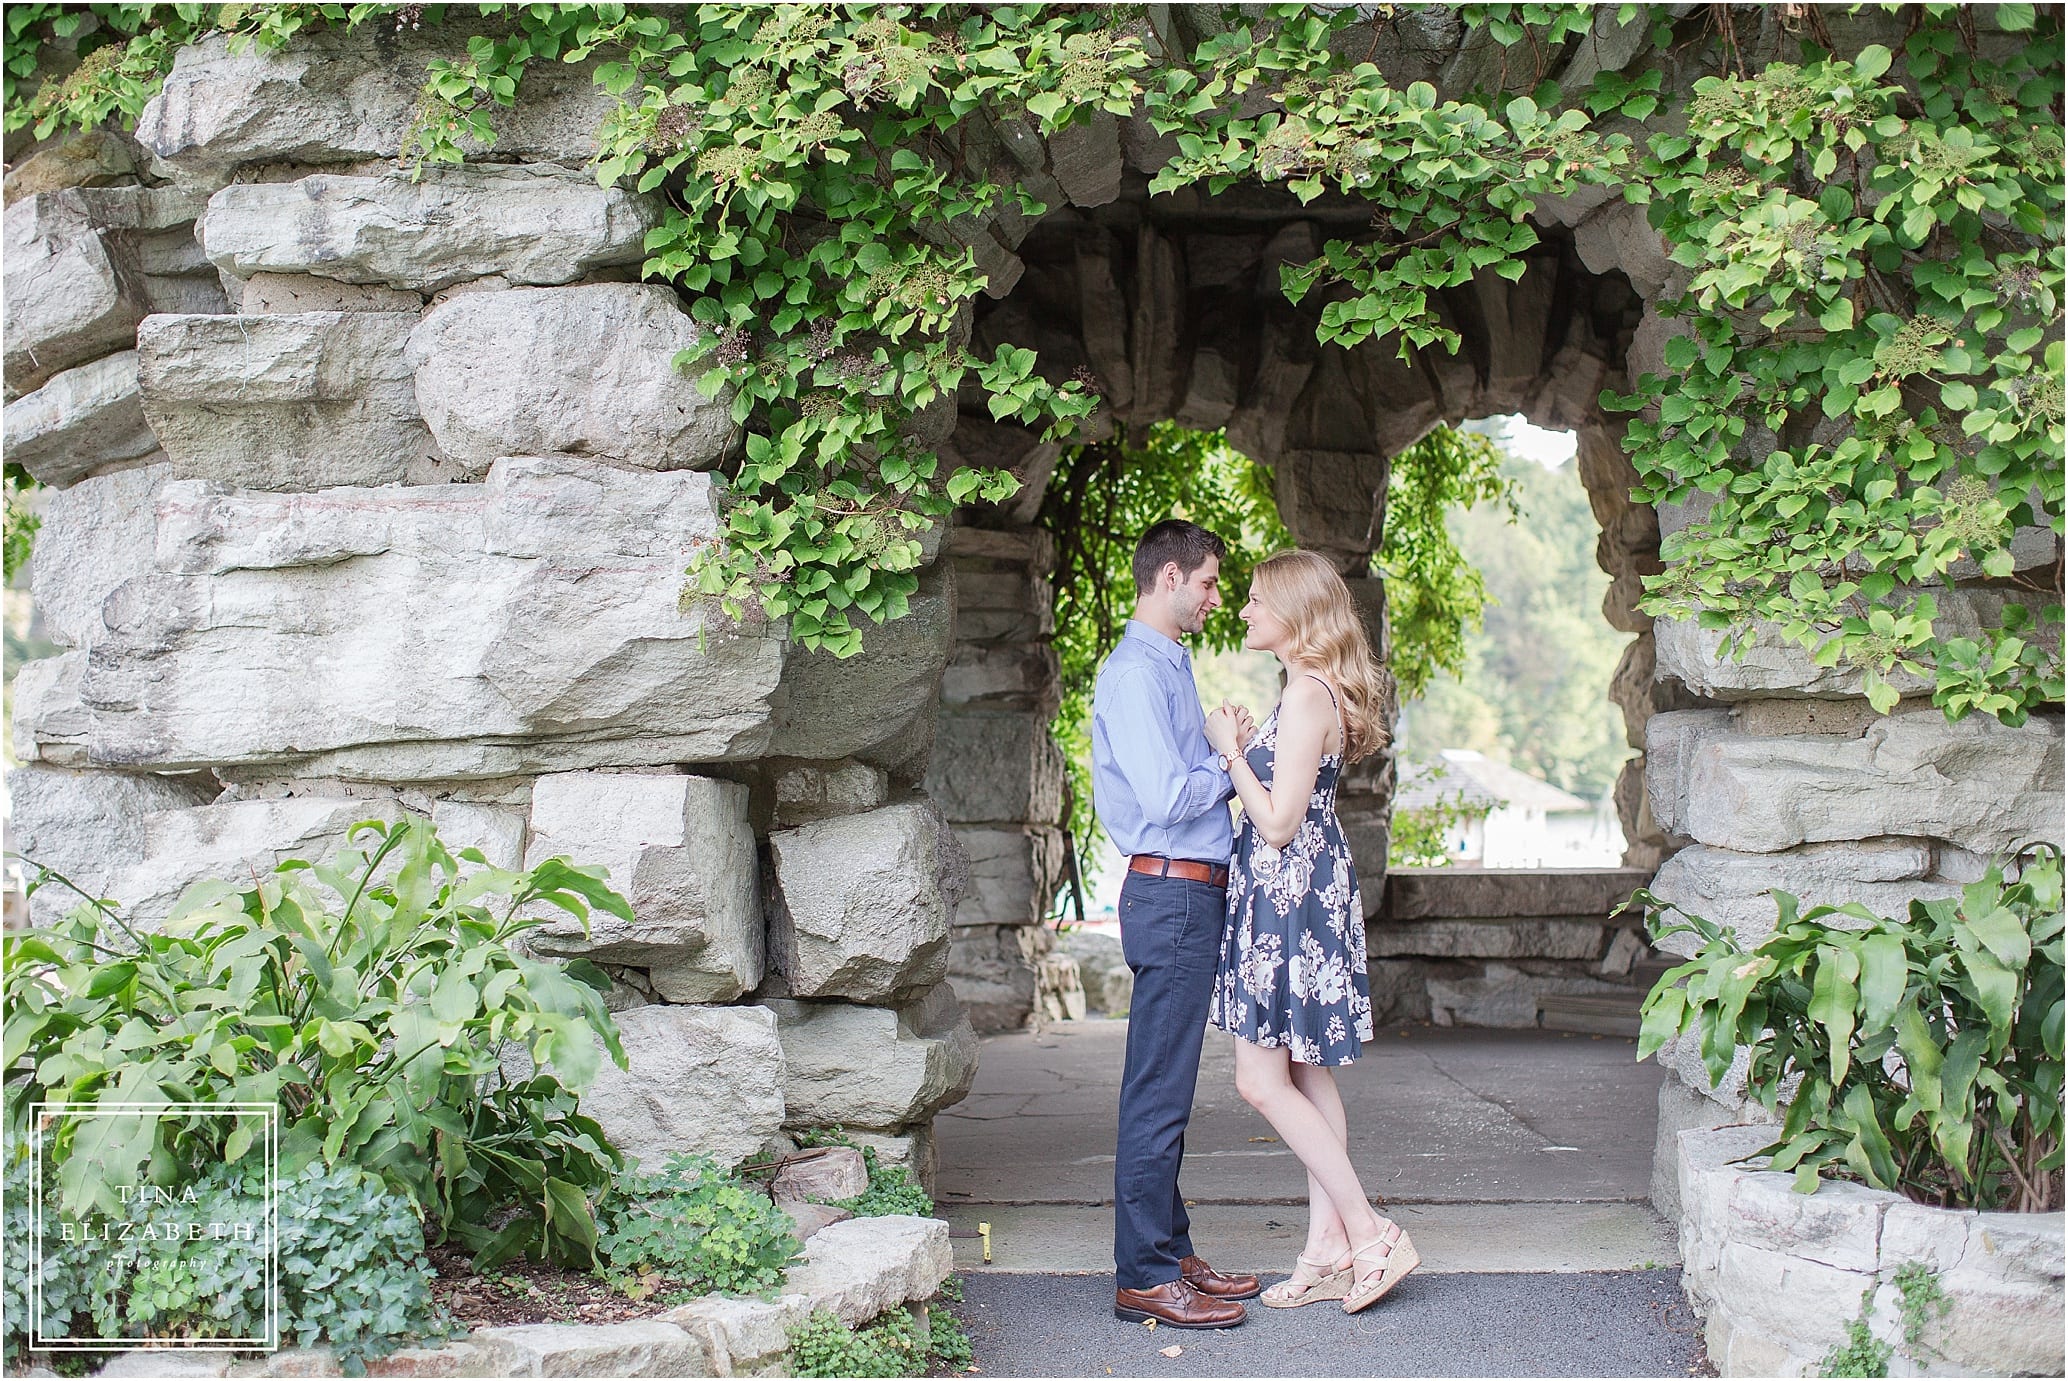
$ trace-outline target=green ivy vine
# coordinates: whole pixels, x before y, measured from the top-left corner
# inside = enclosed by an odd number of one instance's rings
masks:
[[[1187,53],[1137,7],[483,5],[514,25],[430,66],[405,165],[462,161],[518,96],[530,61],[598,59],[595,79],[619,101],[600,133],[597,178],[665,196],[670,211],[646,243],[645,276],[677,285],[706,335],[678,361],[746,427],[742,456],[725,472],[726,532],[693,557],[685,593],[782,619],[806,646],[853,654],[867,620],[897,617],[916,585],[925,534],[960,503],[1009,496],[1010,474],[943,463],[928,429],[968,383],[993,412],[1064,440],[1098,404],[1091,379],[1050,380],[1027,349],[974,358],[964,347],[987,225],[1044,211],[1023,186],[989,179],[966,146],[975,111],[1018,117],[1044,138],[1095,112],[1142,113],[1179,148],[1151,189],[1280,181],[1304,202],[1332,189],[1373,203],[1372,227],[1282,271],[1288,298],[1320,300],[1320,339],[1347,345],[1392,338],[1401,354],[1460,345],[1435,296],[1485,271],[1520,278],[1536,199],[1600,185],[1648,208],[1685,280],[1659,310],[1690,328],[1668,347],[1669,377],[1648,375],[1604,405],[1634,413],[1626,434],[1643,502],[1714,504],[1666,542],[1642,607],[1725,630],[1735,653],[1766,623],[1828,664],[1858,666],[1875,707],[1893,707],[1897,669],[1933,678],[1933,700],[1953,719],[1979,709],[2012,723],[2062,695],[2058,569],[2019,570],[2010,548],[2019,527],[2062,531],[2062,74],[2059,14],[2013,3],[1982,13],[1947,4],[1868,8],[1904,30],[1902,44],[1838,55],[1815,8],[1778,14],[1797,52],[1752,71],[1730,6],[1464,5],[1458,16],[1501,48],[1500,90],[1447,101],[1425,82],[1396,90],[1344,35],[1360,10],[1281,5],[1194,19],[1212,34]],[[73,7],[18,5],[7,11],[8,129],[33,120],[39,135],[138,111],[179,46],[214,28],[273,45],[312,25],[441,23],[449,6],[88,5],[101,42],[83,52]],[[1569,96],[1543,77],[1577,44],[1642,25],[1634,58]],[[1995,587],[1978,632],[1940,636],[1933,586],[1973,569]],[[69,43],[77,66],[18,101],[45,50]],[[1669,76],[1702,72],[1683,102]]]

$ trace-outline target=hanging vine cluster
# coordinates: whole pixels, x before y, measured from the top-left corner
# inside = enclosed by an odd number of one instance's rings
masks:
[[[1135,7],[491,5],[514,29],[431,65],[404,164],[459,162],[517,96],[530,61],[599,59],[595,77],[619,102],[600,133],[597,178],[666,196],[670,211],[648,238],[644,275],[678,286],[705,335],[677,360],[745,426],[744,456],[727,476],[726,533],[695,556],[685,592],[785,619],[805,646],[858,651],[862,620],[898,617],[916,586],[921,534],[965,500],[1005,498],[1017,482],[1002,471],[946,466],[927,437],[966,385],[980,389],[992,413],[1063,438],[1098,406],[1087,380],[1049,381],[1031,350],[968,353],[969,303],[988,283],[976,252],[986,224],[1047,209],[967,156],[964,125],[981,111],[1050,135],[1098,111],[1145,114],[1180,150],[1151,190],[1264,179],[1308,201],[1331,189],[1370,200],[1373,226],[1282,272],[1288,298],[1321,297],[1320,338],[1349,345],[1392,338],[1401,353],[1459,346],[1434,296],[1485,271],[1520,278],[1536,200],[1593,183],[1647,206],[1686,283],[1660,310],[1688,327],[1668,348],[1669,377],[1648,376],[1604,405],[1635,412],[1626,437],[1645,502],[1711,501],[1708,515],[1668,537],[1642,607],[1726,630],[1733,651],[1765,620],[1827,664],[1858,665],[1877,709],[1893,706],[1897,670],[1930,676],[1949,716],[1983,710],[2013,723],[2062,694],[2058,585],[2018,569],[2010,546],[2019,527],[2062,530],[2062,75],[2058,18],[2003,4],[1987,35],[1956,5],[1888,7],[1909,29],[1902,44],[1837,55],[1812,12],[1795,61],[1746,70],[1728,5],[1673,19],[1654,6],[1468,5],[1459,14],[1503,49],[1501,84],[1576,44],[1641,25],[1637,56],[1582,90],[1447,102],[1424,82],[1396,90],[1342,38],[1359,11],[1276,5],[1263,19],[1232,12],[1190,53]],[[310,24],[441,23],[444,5],[88,6],[114,38],[61,79],[15,99],[77,8],[26,4],[7,10],[8,127],[86,125],[139,111],[177,47],[215,26],[272,45]],[[1974,572],[2003,597],[1946,637],[1928,585]],[[1661,80],[1667,62],[1706,71],[1683,102]]]

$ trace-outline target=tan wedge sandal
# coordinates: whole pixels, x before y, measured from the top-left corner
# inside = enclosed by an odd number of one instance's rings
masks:
[[[1260,1303],[1273,1308],[1291,1308],[1322,1301],[1343,1299],[1348,1293],[1352,1283],[1352,1271],[1347,1268],[1335,1268],[1330,1261],[1312,1261],[1301,1254],[1296,1256],[1296,1266],[1289,1279],[1270,1286],[1259,1297]]]
[[[1394,1288],[1401,1279],[1419,1264],[1420,1258],[1407,1233],[1395,1222],[1389,1220],[1380,1238],[1354,1253],[1351,1258],[1353,1271],[1375,1253],[1383,1253],[1374,1259],[1368,1272],[1359,1272],[1343,1301],[1343,1312],[1354,1314],[1375,1303]]]

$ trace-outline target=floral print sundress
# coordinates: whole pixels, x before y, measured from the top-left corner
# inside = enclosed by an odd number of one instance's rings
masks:
[[[1336,793],[1345,758],[1337,753],[1323,755],[1306,815],[1294,839],[1282,851],[1267,844],[1246,817],[1240,826],[1229,873],[1226,914],[1208,1022],[1260,1047],[1287,1047],[1293,1061],[1334,1067],[1354,1060],[1374,1034],[1362,902],[1351,853],[1336,814]],[[1249,764],[1267,788],[1274,778],[1278,711],[1276,707],[1245,751]]]

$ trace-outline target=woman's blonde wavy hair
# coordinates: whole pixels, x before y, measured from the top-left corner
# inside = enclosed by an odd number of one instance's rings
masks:
[[[1327,676],[1339,692],[1345,730],[1344,756],[1350,763],[1366,757],[1388,743],[1395,702],[1395,682],[1389,670],[1378,660],[1343,579],[1323,556],[1298,549],[1277,553],[1255,566],[1251,594],[1290,630],[1287,659],[1313,666]]]

